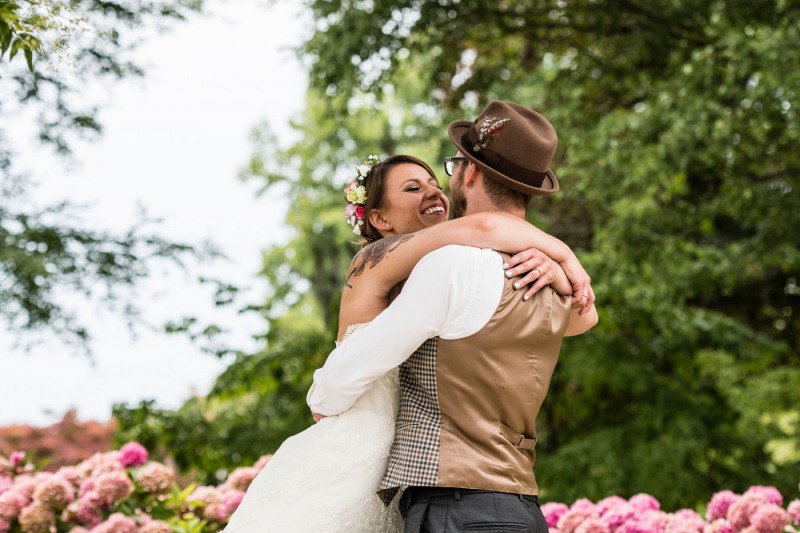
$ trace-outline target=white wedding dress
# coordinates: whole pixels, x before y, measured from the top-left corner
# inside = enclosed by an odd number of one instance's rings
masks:
[[[394,435],[398,404],[398,370],[394,369],[382,377],[347,411],[337,416],[327,417],[300,433],[286,440],[250,485],[242,502],[231,518],[224,533],[296,532],[301,533],[331,532],[364,533],[396,533],[402,531],[403,523],[396,502],[386,507],[375,493],[387,467],[388,457]],[[357,334],[362,323],[349,327],[344,337]]]

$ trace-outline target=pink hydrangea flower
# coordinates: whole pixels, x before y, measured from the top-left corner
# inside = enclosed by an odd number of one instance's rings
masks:
[[[568,506],[562,503],[548,502],[541,506],[541,510],[547,523],[549,528],[555,528],[560,518],[569,510]]]
[[[246,491],[249,486],[260,470],[254,467],[238,467],[230,474],[226,481],[226,485],[241,491]]]
[[[3,493],[0,497],[0,519],[10,522],[16,519],[21,511],[29,503],[30,499],[15,487],[10,490]]]
[[[120,463],[120,454],[117,450],[112,452],[96,453],[75,467],[81,479],[85,479],[105,473],[122,471],[123,467]]]
[[[103,503],[101,499],[96,493],[89,491],[81,496],[67,507],[67,511],[81,524],[92,527],[98,524],[102,521],[101,507]]]
[[[18,520],[23,530],[27,533],[50,533],[51,528],[55,526],[55,515],[53,511],[38,503],[34,502],[23,509],[20,514]]]
[[[9,531],[11,526],[9,522],[1,518],[0,519],[0,533],[5,533]]]
[[[74,500],[74,489],[73,485],[63,478],[57,475],[46,480],[37,486],[32,498],[45,506],[52,509],[61,508]]]
[[[205,486],[199,486],[187,497],[186,501],[190,503],[194,502],[206,505],[219,502],[219,495],[215,487]]]
[[[24,461],[26,454],[24,451],[15,451],[10,454],[9,459],[12,465],[16,466]]]
[[[778,505],[770,502],[758,508],[751,517],[751,526],[759,533],[781,533],[789,522],[791,518],[788,512]]]
[[[714,494],[708,505],[706,516],[708,521],[712,522],[718,519],[727,517],[730,506],[738,500],[740,496],[729,490],[724,490]]]
[[[1,495],[12,487],[13,483],[12,478],[8,476],[4,476],[0,475],[0,495]]]
[[[641,493],[635,495],[629,499],[628,503],[632,506],[637,513],[641,513],[648,510],[660,510],[660,503],[656,498],[648,494]]]
[[[728,520],[723,518],[718,518],[707,524],[704,529],[704,533],[736,533],[735,530]]]
[[[140,466],[145,464],[148,459],[148,453],[146,448],[137,442],[129,442],[121,447],[119,451],[119,461],[122,466],[127,468],[133,466]]]
[[[603,523],[601,519],[597,518],[589,518],[589,519],[580,524],[575,530],[575,533],[610,533],[611,531],[607,525]]]
[[[633,518],[625,522],[617,529],[615,533],[664,533],[669,522],[671,516],[659,510],[648,509],[641,512],[637,512]]]
[[[126,498],[133,492],[134,488],[127,475],[123,472],[109,472],[100,475],[95,478],[94,485],[94,491],[101,500],[104,506],[109,507],[115,502]]]
[[[262,456],[258,459],[258,460],[253,466],[259,470],[259,471],[263,469],[272,457],[272,454],[267,454]]]
[[[577,500],[570,506],[570,510],[590,510],[594,511],[594,503],[590,500],[586,498],[582,498]]]
[[[666,527],[668,531],[677,533],[679,531],[684,532],[701,533],[705,530],[706,522],[699,514],[692,510],[688,509],[681,509],[670,516],[669,520]]]
[[[173,470],[161,463],[156,462],[152,462],[142,467],[136,474],[136,480],[138,485],[147,492],[155,494],[162,494],[168,491],[174,482],[175,478]]]
[[[172,527],[165,522],[158,520],[149,520],[141,525],[139,528],[138,533],[172,533]]]
[[[609,530],[614,530],[618,528],[623,524],[636,516],[636,510],[626,501],[623,498],[621,502],[614,502],[612,506],[605,511],[600,520],[607,526]]]
[[[752,486],[742,495],[744,496],[757,495],[762,497],[768,502],[772,503],[780,507],[783,505],[783,496],[775,487],[769,486]]]
[[[602,516],[610,510],[618,507],[623,505],[627,505],[628,502],[623,498],[619,496],[614,495],[605,498],[598,501],[595,506],[596,511]]]
[[[584,505],[577,507],[577,509],[574,504],[567,512],[562,515],[557,524],[557,527],[561,533],[574,533],[581,524],[591,519],[600,519],[598,514],[593,508],[588,508]]]
[[[225,507],[226,521],[239,506],[245,495],[245,491],[236,490],[232,490],[226,491],[222,499],[222,505]]]
[[[91,529],[91,533],[137,533],[138,527],[137,523],[131,518],[121,513],[114,513],[105,521]]]
[[[225,523],[228,518],[228,514],[226,506],[222,502],[218,502],[212,503],[204,507],[202,514],[204,519],[215,522]]]
[[[759,494],[752,493],[748,495],[744,495],[729,506],[727,517],[733,527],[738,531],[742,530],[750,525],[752,515],[756,512],[759,507],[769,502]]]
[[[800,524],[800,499],[796,499],[788,504],[787,511],[790,515],[791,519],[794,524]]]

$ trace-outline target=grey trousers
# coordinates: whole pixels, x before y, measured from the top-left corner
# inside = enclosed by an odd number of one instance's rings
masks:
[[[475,491],[452,489],[410,488],[404,495],[400,503],[405,519],[405,533],[449,533],[478,531],[486,533],[516,532],[537,533],[548,533],[548,527],[536,497],[488,491]]]

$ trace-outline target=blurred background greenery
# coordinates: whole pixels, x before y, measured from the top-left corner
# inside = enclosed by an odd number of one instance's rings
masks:
[[[209,481],[240,464],[250,464],[311,423],[304,399],[314,369],[321,365],[334,342],[342,277],[356,247],[342,216],[341,188],[355,165],[369,154],[412,153],[439,169],[441,157],[454,153],[444,130],[451,120],[475,117],[490,99],[512,100],[537,109],[550,119],[559,134],[559,150],[553,167],[563,187],[557,196],[533,199],[529,220],[573,246],[593,279],[601,322],[590,334],[567,341],[542,414],[537,470],[544,500],[564,501],[648,492],[667,509],[699,505],[720,489],[742,490],[752,485],[773,485],[793,495],[800,479],[800,230],[800,133],[797,116],[800,87],[800,5],[791,1],[597,0],[394,0],[307,0],[316,28],[299,52],[310,72],[305,111],[293,124],[301,139],[288,146],[263,123],[253,131],[253,158],[243,163],[242,178],[287,191],[291,206],[286,220],[292,239],[263,253],[263,275],[271,290],[264,304],[247,309],[264,317],[260,351],[238,354],[207,396],[191,399],[174,411],[151,402],[115,406],[119,442],[134,440],[175,459],[181,469]],[[17,225],[0,237],[0,262],[4,281],[38,264],[35,227],[20,241]],[[122,269],[66,266],[34,274],[59,284],[58,272],[79,277],[108,272],[110,284],[126,283],[126,249],[97,257]],[[17,309],[0,303],[4,315],[47,299],[38,282],[19,292]],[[148,16],[174,15],[202,4],[151,3]],[[91,119],[61,114],[64,133],[94,127]],[[178,257],[193,250],[161,241],[150,253]],[[93,75],[116,75],[113,50]],[[119,7],[118,22],[135,22],[130,5],[102,3]],[[46,314],[27,312],[44,328],[55,322]],[[2,200],[0,228],[15,212]],[[6,22],[8,42],[23,31]],[[10,12],[9,2],[0,2],[0,22]],[[59,238],[72,235],[63,227],[53,229]],[[7,280],[0,287],[6,302]]]

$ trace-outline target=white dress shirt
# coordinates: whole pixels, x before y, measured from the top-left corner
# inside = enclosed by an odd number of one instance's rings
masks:
[[[429,253],[416,265],[401,292],[391,305],[366,326],[344,342],[331,353],[323,367],[314,372],[314,382],[307,395],[307,403],[313,412],[329,416],[339,414],[350,408],[361,395],[367,391],[376,380],[411,356],[423,342],[432,337],[455,339],[470,336],[483,328],[494,314],[502,297],[504,285],[503,259],[497,252],[487,249],[450,245]]]

